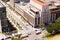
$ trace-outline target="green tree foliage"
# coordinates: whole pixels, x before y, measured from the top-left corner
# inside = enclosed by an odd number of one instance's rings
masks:
[[[40,26],[41,28],[45,26],[45,24],[39,24],[39,28]]]
[[[8,35],[9,33],[10,32],[5,32],[2,34]]]
[[[60,28],[60,16],[58,19],[57,17],[56,23],[46,28],[46,30],[50,33],[54,30],[59,30]]]
[[[11,40],[22,40],[21,35],[18,35],[18,37],[12,37]]]
[[[7,2],[9,0],[2,0],[3,2]]]
[[[20,38],[16,38],[12,37],[11,40],[23,40]]]
[[[11,40],[14,40],[14,37],[12,37]]]
[[[56,23],[60,23],[60,16],[58,19],[57,17]]]
[[[60,23],[56,24],[53,24],[53,25],[46,28],[46,29],[50,34],[53,30],[57,30],[60,29]]]

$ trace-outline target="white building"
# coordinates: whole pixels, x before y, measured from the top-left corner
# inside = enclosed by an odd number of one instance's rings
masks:
[[[47,23],[52,21],[52,22],[55,21],[57,17],[59,17],[60,13],[59,10],[60,8],[56,6],[59,6],[59,1],[51,1],[51,0],[46,1],[46,0],[44,1],[44,0],[30,0],[30,2],[27,3],[21,2],[21,0],[20,0],[20,2],[15,3],[14,1],[18,1],[18,0],[11,1],[10,3],[13,4],[13,5],[10,6],[13,6],[13,8],[22,16],[23,16],[25,19],[28,20],[28,21],[33,27],[38,26],[39,24],[41,24],[41,23]],[[56,13],[59,12],[58,14]],[[56,17],[56,15],[58,16]],[[58,11],[55,11],[58,10]],[[54,10],[52,11],[52,10]],[[54,11],[54,12],[53,12]]]
[[[29,3],[23,3],[22,5],[21,2],[20,3],[18,2],[18,3],[14,3],[15,0],[10,2],[12,4],[13,3],[13,5],[12,5],[13,7],[20,15],[23,16],[25,19],[28,20],[29,23],[34,27],[39,25],[39,24],[41,24],[41,23],[47,23],[47,22],[50,22],[50,17],[51,17],[51,15],[49,11],[49,8],[46,3],[39,0],[30,0],[30,2]],[[17,1],[17,0],[16,0]],[[13,5],[14,5],[14,6]]]
[[[36,7],[38,10],[39,8],[40,19],[40,23],[45,23],[50,22],[50,17],[51,15],[49,11],[49,8],[45,2],[38,0],[31,0],[30,3],[30,5]]]

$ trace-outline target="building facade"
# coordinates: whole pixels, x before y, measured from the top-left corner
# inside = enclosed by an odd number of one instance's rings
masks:
[[[6,12],[6,8],[1,2],[0,4],[0,32],[2,32],[3,28],[3,27],[7,27],[7,21]]]
[[[39,25],[40,24],[47,23],[51,21],[50,18],[51,18],[51,14],[49,10],[49,8],[46,4],[46,3],[41,1],[35,0],[31,0],[28,4],[24,6],[24,5],[19,4],[21,3],[13,3],[14,5],[14,9],[27,20],[28,20],[29,23],[34,27]],[[12,0],[11,2],[13,2]],[[16,1],[17,1],[18,0],[16,0]],[[13,6],[13,5],[12,4],[12,6]]]
[[[40,0],[42,1],[38,0],[30,0],[30,2],[28,3],[26,3],[20,0],[12,0],[14,1],[10,0],[10,3],[13,8],[22,16],[27,20],[28,20],[29,23],[34,27],[39,25],[40,24],[51,22],[55,21],[60,15],[60,10],[59,10],[60,8],[59,5],[60,7],[59,2],[60,1],[46,1]],[[57,14],[57,12],[58,12],[58,13]]]

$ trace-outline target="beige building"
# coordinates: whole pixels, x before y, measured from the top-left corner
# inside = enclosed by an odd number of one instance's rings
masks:
[[[51,22],[54,22],[59,16],[60,18],[60,1],[58,0],[47,0],[49,1],[46,0],[45,1],[49,8],[51,15]]]
[[[59,8],[55,5],[57,5],[55,1],[55,3],[52,1],[46,1],[40,0],[42,1],[38,0],[30,0],[29,4],[27,1],[27,3],[23,2],[20,0],[10,0],[10,3],[13,8],[22,16],[27,20],[28,20],[28,21],[33,27],[36,26],[37,26],[42,23],[47,23],[52,21],[52,22],[56,20],[56,15],[58,15],[57,12],[60,10],[56,9],[59,10],[57,11],[54,9]],[[54,12],[51,10],[55,10]],[[57,3],[59,3],[58,1]]]
[[[14,8],[15,10],[27,20],[28,20],[31,25],[33,26],[37,26],[42,23],[46,23],[51,21],[50,20],[51,15],[49,11],[49,7],[47,6],[45,2],[40,1],[36,0],[31,0],[30,3],[23,3],[22,1],[22,5],[20,1],[20,3],[14,3],[13,2],[15,2],[13,1],[9,2],[12,4],[12,3],[13,3],[14,4],[12,5]]]

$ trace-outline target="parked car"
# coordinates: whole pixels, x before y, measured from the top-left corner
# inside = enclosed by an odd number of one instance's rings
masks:
[[[28,37],[28,34],[25,34],[21,35],[21,37],[22,39]]]
[[[41,30],[37,29],[35,29],[36,33],[36,35],[41,34]]]
[[[41,34],[41,31],[37,31],[36,34],[37,35]]]
[[[12,37],[10,37],[5,38],[8,39]]]

